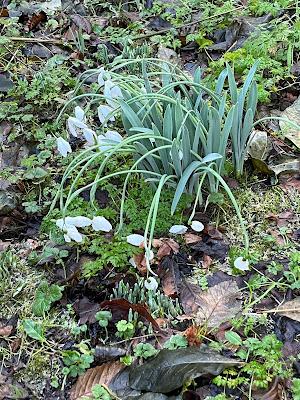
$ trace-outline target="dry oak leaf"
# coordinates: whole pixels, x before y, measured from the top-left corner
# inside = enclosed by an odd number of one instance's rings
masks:
[[[186,233],[184,236],[185,243],[188,245],[189,244],[194,244],[199,242],[202,241],[202,237],[192,233]]]
[[[153,242],[153,247],[158,249],[156,256],[157,260],[161,260],[162,258],[171,254],[177,254],[179,250],[179,245],[175,240],[168,238],[161,238],[159,239],[154,239]]]
[[[125,368],[124,364],[118,361],[106,363],[87,370],[84,375],[80,376],[75,384],[71,390],[70,396],[70,400],[80,400],[84,396],[91,396],[92,394],[91,389],[97,384],[108,386],[116,376],[119,372]]]
[[[197,285],[183,281],[180,296],[182,305],[185,313],[194,315],[196,325],[202,326],[204,325],[210,328],[214,328],[218,327],[223,323],[229,320],[238,314],[242,308],[241,293],[235,281],[231,280],[228,280],[211,287],[208,290],[204,291]]]
[[[273,310],[268,310],[268,313],[273,312],[286,317],[294,320],[300,322],[300,298],[299,296],[294,299],[290,301],[284,303],[275,309]]]

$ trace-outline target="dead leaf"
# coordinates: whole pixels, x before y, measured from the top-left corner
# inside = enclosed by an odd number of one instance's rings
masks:
[[[209,268],[212,264],[213,263],[213,259],[209,256],[205,254],[203,256],[203,261],[201,263],[203,268],[205,269],[209,269]]]
[[[0,336],[9,336],[12,332],[14,328],[12,325],[5,325],[7,326],[3,326],[1,327],[0,325]]]
[[[253,399],[256,400],[281,400],[282,398],[282,387],[280,384],[279,378],[276,377],[273,383],[269,389],[265,390],[261,390],[253,391]]]
[[[229,245],[225,243],[225,242],[221,240],[217,240],[210,238],[209,239],[204,242],[205,241],[202,241],[192,246],[192,249],[196,251],[197,253],[199,252],[210,256],[215,259],[217,259],[224,260],[227,254]]]
[[[292,300],[284,303],[275,309],[271,310],[268,310],[268,314],[273,312],[286,317],[294,320],[300,322],[300,296]]]
[[[221,240],[223,239],[223,235],[222,232],[213,225],[211,224],[209,224],[205,226],[204,233],[205,233],[212,239],[217,240]]]
[[[101,303],[100,304],[101,309],[111,309],[111,310],[127,312],[131,309],[139,314],[144,318],[150,322],[152,323],[153,328],[155,328],[160,331],[160,328],[157,323],[151,315],[145,305],[138,304],[134,304],[125,299],[113,299],[111,300],[105,301]]]
[[[125,355],[127,350],[121,347],[113,346],[106,345],[108,346],[96,346],[95,349],[94,357],[96,362],[100,364],[101,363],[111,361],[121,357]]]
[[[184,236],[185,243],[188,245],[189,244],[194,244],[199,242],[202,241],[202,237],[195,234],[190,233],[186,233]]]
[[[159,239],[154,239],[153,242],[153,247],[158,249],[157,254],[156,256],[157,260],[161,260],[163,257],[168,256],[172,254],[177,254],[179,250],[179,244],[174,240],[170,238],[161,238]]]
[[[159,269],[159,275],[161,279],[162,288],[165,295],[174,298],[178,296],[179,292],[179,286],[178,288],[180,278],[180,274],[177,262],[175,261],[173,257],[165,257],[160,264]]]
[[[134,389],[159,393],[168,393],[180,387],[188,380],[194,379],[200,376],[209,374],[218,375],[226,368],[233,366],[239,366],[244,364],[239,361],[225,357],[210,349],[208,346],[202,345],[200,348],[192,347],[174,350],[168,350],[164,349],[160,351],[156,357],[140,366],[133,365],[129,367],[129,380],[130,386]]]
[[[31,18],[29,19],[25,30],[28,32],[33,30],[38,27],[38,25],[42,23],[47,21],[47,16],[45,12],[43,11],[41,11],[37,14],[33,14]]]
[[[277,226],[280,227],[287,226],[288,224],[289,223],[297,221],[297,217],[294,212],[295,211],[289,210],[287,210],[276,215],[272,213],[267,215],[266,219],[267,218],[270,219],[276,222]]]
[[[92,31],[92,27],[88,19],[80,15],[76,14],[76,15],[71,16],[71,19],[74,24],[79,28],[80,28],[89,35]]]
[[[118,361],[103,364],[94,368],[88,369],[85,374],[79,377],[76,383],[71,390],[70,396],[70,400],[80,400],[84,396],[91,396],[92,392],[91,391],[92,387],[97,384],[108,386],[116,376],[119,372],[125,368],[124,364]]]
[[[143,277],[144,276],[146,275],[148,270],[147,267],[146,259],[145,254],[141,253],[143,254],[137,254],[133,256],[134,262],[137,268]]]
[[[292,142],[299,148],[300,148],[300,130],[284,121],[280,120],[279,123],[281,129],[284,136]],[[284,118],[292,122],[297,125],[300,125],[300,97],[298,97],[298,99],[289,107],[285,109],[281,115]]]
[[[281,175],[279,178],[279,183],[282,188],[286,190],[294,189],[300,191],[300,176],[299,174],[295,175],[288,175],[284,174],[286,175]]]
[[[202,342],[202,340],[203,328],[199,327],[195,325],[191,325],[191,326],[187,328],[183,333],[182,331],[182,335],[185,336],[189,344],[189,346],[195,346],[199,347]]]
[[[92,302],[86,297],[83,297],[83,298],[74,303],[74,308],[76,312],[79,316],[79,324],[81,325],[87,323],[87,322],[92,323],[96,322],[95,314],[100,310],[100,307],[98,303]]]
[[[7,8],[6,7],[2,7],[1,9],[0,7],[0,17],[9,17],[9,13]]]
[[[204,291],[197,285],[189,283],[185,281],[182,282],[180,297],[185,314],[191,314],[194,316],[196,324],[201,326],[205,325],[209,328],[219,327],[222,323],[231,319],[241,311],[242,306],[241,297],[241,293],[235,281],[231,280],[228,280],[211,287],[208,290]]]

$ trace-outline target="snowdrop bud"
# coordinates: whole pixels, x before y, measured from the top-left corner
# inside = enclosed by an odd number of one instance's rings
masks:
[[[188,228],[186,226],[182,225],[174,225],[170,228],[169,233],[174,234],[182,234],[186,233],[186,232]]]
[[[98,108],[98,117],[101,124],[103,124],[106,118],[113,110],[114,109],[106,105],[100,105]],[[115,119],[113,115],[112,117],[108,120],[112,122],[116,120]]]
[[[104,67],[102,67],[99,69],[98,82],[98,83],[101,88],[104,84],[104,77],[105,71]]]
[[[204,226],[202,222],[195,220],[193,221],[192,222],[191,227],[194,231],[199,232],[203,231],[204,230]]]
[[[132,234],[128,236],[127,237],[127,243],[131,244],[131,245],[139,247],[144,241],[144,236],[143,236],[139,234]]]
[[[245,271],[249,270],[249,262],[248,260],[243,258],[244,257],[239,257],[235,259],[234,263],[234,267],[241,271]]]
[[[117,131],[113,131],[109,130],[105,133],[105,138],[112,141],[119,143],[123,140],[123,138]]]
[[[158,287],[158,284],[154,277],[149,277],[146,281],[145,279],[144,285],[147,290],[149,290],[156,291]]]
[[[66,157],[68,153],[71,153],[72,151],[70,144],[66,140],[61,137],[57,138],[57,148],[60,154],[64,157]]]
[[[104,217],[100,216],[97,216],[93,218],[92,223],[92,228],[96,231],[100,231],[109,232],[112,230],[112,226],[108,220]]]
[[[96,134],[92,129],[86,128],[83,131],[83,135],[88,144],[91,145],[95,144],[95,140]]]
[[[75,226],[71,226],[67,228],[67,231],[64,237],[66,241],[66,242],[70,242],[72,240],[77,241],[75,242],[79,243],[83,241],[83,237],[80,233]]]
[[[80,120],[78,121],[83,121],[85,116],[85,112],[84,111],[80,106],[76,106],[74,111],[76,119]]]
[[[136,268],[137,266],[134,260],[135,259],[131,257],[129,260],[129,262],[132,266]]]
[[[65,218],[65,222],[66,226],[85,227],[90,226],[92,223],[91,219],[83,216],[78,216],[74,217],[67,217]]]

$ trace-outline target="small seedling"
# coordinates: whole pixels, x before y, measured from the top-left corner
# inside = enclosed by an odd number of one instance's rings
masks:
[[[175,334],[177,335],[173,335],[170,339],[165,342],[164,347],[165,348],[170,350],[174,350],[180,348],[184,348],[188,347],[188,343],[187,339],[183,336],[179,334]]]
[[[135,347],[134,352],[135,356],[140,357],[146,359],[151,357],[157,354],[159,352],[149,343],[140,343]]]
[[[135,329],[134,324],[125,320],[121,320],[117,322],[116,327],[118,332],[115,334],[119,337],[124,339],[128,339],[132,338],[135,332]]]

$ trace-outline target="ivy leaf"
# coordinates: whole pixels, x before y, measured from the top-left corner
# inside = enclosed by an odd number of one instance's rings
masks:
[[[42,326],[38,323],[34,321],[29,319],[25,319],[23,322],[23,327],[27,335],[32,338],[38,340],[42,342],[45,340],[44,332]]]
[[[32,310],[35,316],[43,316],[46,312],[50,310],[52,303],[59,300],[62,296],[62,292],[64,288],[54,284],[50,286],[47,282],[42,282],[37,290],[34,301],[32,305]]]

